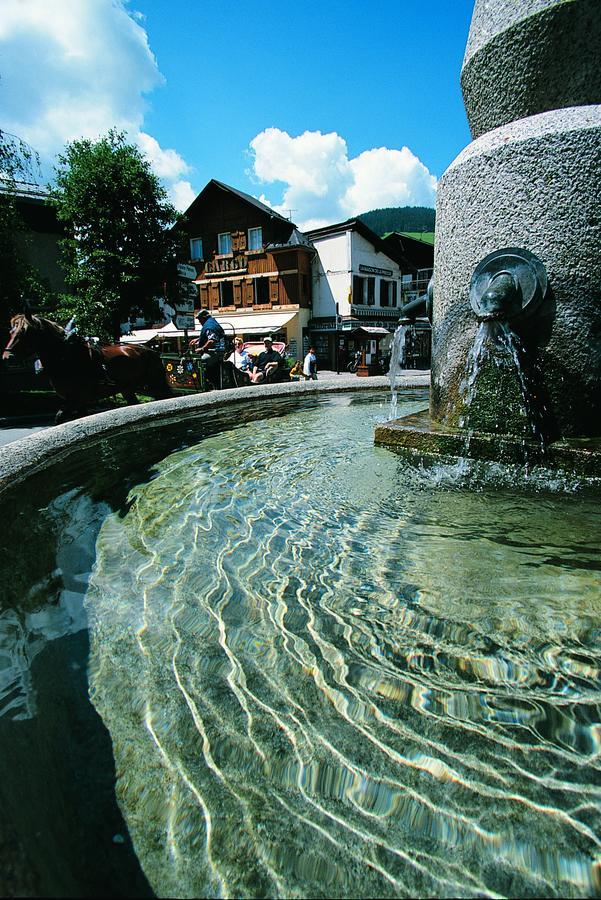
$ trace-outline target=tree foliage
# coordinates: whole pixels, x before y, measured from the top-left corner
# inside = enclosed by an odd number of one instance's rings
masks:
[[[362,214],[358,217],[378,235],[382,236],[392,231],[411,232],[433,232],[435,228],[435,210],[428,207],[407,207],[379,208]]]
[[[21,139],[0,129],[0,326],[6,326],[11,315],[22,310],[24,297],[38,301],[44,298],[45,291],[37,274],[25,259],[24,250],[28,237],[28,232],[17,208],[16,200],[19,188],[23,181],[29,181],[34,175],[38,162],[37,154]]]
[[[65,319],[75,314],[80,332],[97,336],[102,340],[114,340],[120,335],[120,322],[127,321],[134,310],[152,316],[156,297],[174,262],[176,239],[171,227],[177,220],[177,211],[167,200],[166,193],[137,146],[127,143],[123,133],[112,130],[99,141],[78,140],[68,144],[56,170],[56,186],[52,194],[58,217],[66,226],[67,236],[62,242],[63,264],[67,283],[72,292],[62,298],[61,313]]]

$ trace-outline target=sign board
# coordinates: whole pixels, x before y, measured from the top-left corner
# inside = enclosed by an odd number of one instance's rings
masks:
[[[179,315],[179,314],[175,316],[175,324],[177,329],[182,330],[193,330],[195,323],[194,317],[189,315]]]
[[[197,278],[197,273],[195,267],[187,264],[179,263],[177,265],[177,273],[179,277],[185,278],[190,280]]]
[[[360,263],[359,268],[360,272],[369,274],[385,276],[391,277],[393,274],[393,270],[365,265]]]
[[[185,313],[192,314],[194,311],[194,300],[181,297],[176,301],[177,313]]]
[[[178,293],[180,297],[184,297],[194,299],[198,299],[199,296],[198,285],[195,284],[188,281],[182,281],[180,280],[178,284]]]

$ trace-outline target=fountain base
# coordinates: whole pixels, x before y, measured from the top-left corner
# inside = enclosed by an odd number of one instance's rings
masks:
[[[536,441],[510,435],[481,432],[468,432],[463,429],[444,425],[432,419],[428,410],[378,425],[375,431],[375,443],[399,452],[420,458],[439,458],[444,457],[463,458],[521,465],[538,465],[572,474],[589,478],[601,477],[601,438],[577,438],[557,440],[543,449]]]

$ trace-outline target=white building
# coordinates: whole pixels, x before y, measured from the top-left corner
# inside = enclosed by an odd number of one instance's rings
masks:
[[[313,311],[309,325],[310,341],[316,349],[319,360],[331,367],[336,366],[337,355],[341,350],[345,358],[358,349],[364,349],[368,356],[367,361],[379,351],[386,351],[398,322],[401,304],[402,270],[398,242],[380,238],[359,219],[353,219],[308,232],[306,236],[315,247],[317,254],[313,261]]]

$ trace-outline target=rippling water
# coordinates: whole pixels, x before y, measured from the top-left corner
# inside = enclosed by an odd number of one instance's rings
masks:
[[[373,443],[374,425],[388,417],[387,403],[337,397],[311,409],[234,428],[169,456],[157,466],[154,479],[132,489],[126,511],[106,517],[97,541],[97,558],[86,600],[92,639],[90,674],[92,697],[111,732],[118,776],[118,797],[139,858],[152,887],[161,896],[335,897],[410,896],[580,896],[600,893],[600,842],[600,510],[594,497],[499,487],[457,490],[451,470],[417,470]],[[401,414],[424,406],[405,402]]]

